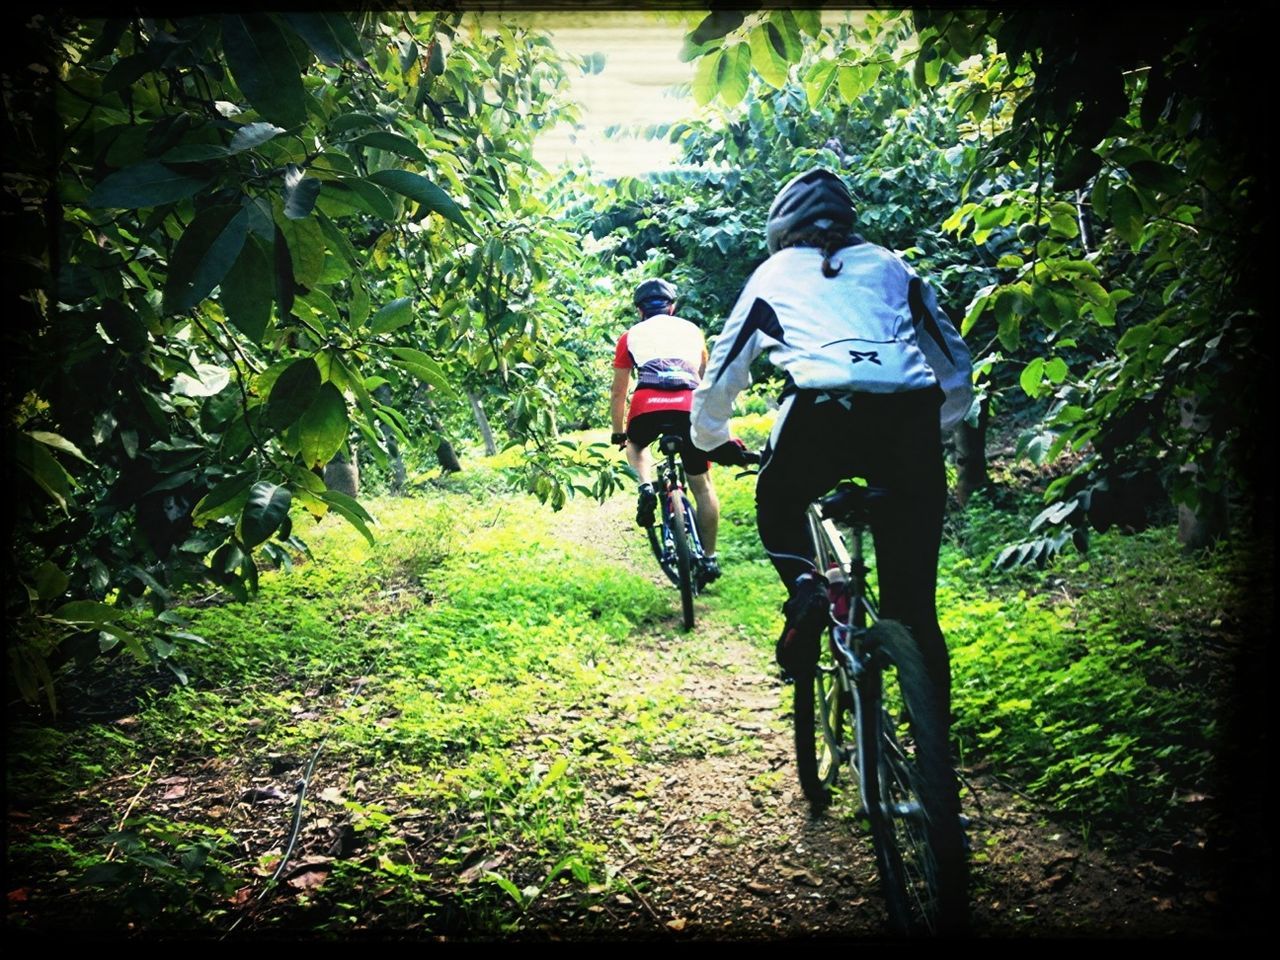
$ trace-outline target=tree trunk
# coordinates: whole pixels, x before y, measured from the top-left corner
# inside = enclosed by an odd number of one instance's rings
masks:
[[[1178,504],[1178,538],[1180,543],[1190,551],[1208,546],[1220,538],[1225,531],[1228,520],[1226,496],[1222,491],[1210,491],[1201,486],[1198,491],[1198,502],[1195,508],[1185,504]],[[1198,412],[1198,399],[1189,396],[1180,402],[1181,426],[1195,437],[1209,429],[1209,419]],[[1195,464],[1185,464],[1179,469],[1182,473],[1190,475],[1197,484],[1200,467]]]
[[[398,495],[403,491],[407,478],[403,456],[394,432],[387,424],[379,421],[378,426],[387,448],[391,476],[390,483],[391,493]],[[374,398],[381,404],[390,406],[393,398],[389,384],[382,384],[373,391]]]
[[[491,426],[480,400],[476,394],[468,392],[467,396],[471,405],[472,411],[483,440],[487,456],[493,456],[498,452]]]
[[[442,437],[436,449],[436,455],[441,467],[447,472],[460,472],[462,469],[460,462],[450,442]]]
[[[973,492],[987,486],[989,482],[985,447],[989,417],[989,401],[984,399],[981,403],[977,427],[963,421],[953,433],[956,449],[957,479],[955,494],[961,506],[965,505]]]
[[[324,468],[324,481],[327,488],[340,492],[352,497],[358,496],[359,488],[359,473],[356,454],[355,444],[351,444],[352,459],[348,462],[344,452],[340,451]]]

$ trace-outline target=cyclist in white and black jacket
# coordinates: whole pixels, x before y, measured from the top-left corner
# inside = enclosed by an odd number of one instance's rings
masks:
[[[691,410],[691,439],[701,449],[713,449],[726,441],[734,397],[750,384],[749,364],[764,351],[787,380],[776,422],[763,454],[756,495],[760,539],[789,592],[777,653],[780,665],[793,675],[812,670],[829,609],[824,572],[817,569],[805,514],[808,504],[848,476],[861,476],[890,492],[873,523],[882,614],[911,627],[930,671],[949,701],[949,659],[937,620],[934,594],[946,488],[941,436],[963,418],[972,403],[970,354],[929,287],[901,257],[854,234],[855,205],[842,179],[827,170],[815,169],[795,177],[778,193],[768,217],[769,259],[749,278],[714,348]]]

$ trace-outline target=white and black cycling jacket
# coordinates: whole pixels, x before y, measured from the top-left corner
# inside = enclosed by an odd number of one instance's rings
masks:
[[[710,450],[729,440],[733,398],[751,383],[749,364],[766,350],[772,363],[784,371],[795,388],[847,392],[898,393],[940,385],[946,397],[940,410],[943,431],[955,427],[970,409],[972,391],[970,354],[958,332],[937,304],[933,291],[902,258],[878,245],[862,242],[841,249],[830,259],[843,266],[835,278],[822,275],[823,251],[810,247],[790,247],[778,252],[757,268],[745,286],[712,350],[707,371],[693,398],[691,437],[699,449]]]

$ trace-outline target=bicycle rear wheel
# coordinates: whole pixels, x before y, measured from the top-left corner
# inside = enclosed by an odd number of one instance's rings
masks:
[[[691,519],[686,512],[684,499],[681,491],[677,489],[668,494],[668,507],[673,538],[675,542],[678,578],[677,583],[681,597],[683,624],[685,631],[692,629],[694,625],[694,610],[693,601],[695,593],[693,565],[693,556],[690,543],[689,526]]]
[[[843,744],[844,730],[853,728],[852,718],[845,719],[848,697],[842,694],[836,670],[828,645],[824,641],[822,655],[812,677],[796,676],[793,693],[797,774],[804,794],[815,809],[821,809],[830,802],[832,788],[838,780],[840,766],[848,756]]]
[[[904,625],[884,619],[871,627],[865,642],[879,666],[861,692],[863,722],[857,734],[863,757],[864,780],[861,786],[890,920],[899,935],[951,935],[963,931],[967,912],[966,867],[956,777],[950,759],[945,723],[913,637]]]

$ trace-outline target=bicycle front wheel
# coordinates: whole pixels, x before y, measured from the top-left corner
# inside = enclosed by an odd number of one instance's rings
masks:
[[[689,525],[692,519],[686,511],[684,498],[678,489],[669,493],[669,507],[672,533],[675,544],[677,564],[677,583],[681,597],[683,624],[685,631],[692,629],[694,625],[694,610],[693,601],[695,593],[692,550],[690,546]]]
[[[863,755],[863,795],[890,920],[897,933],[905,935],[947,935],[963,931],[967,910],[966,869],[956,775],[951,764],[945,722],[915,642],[905,625],[883,619],[870,628],[865,643],[879,667],[861,694],[863,723],[857,734]]]

